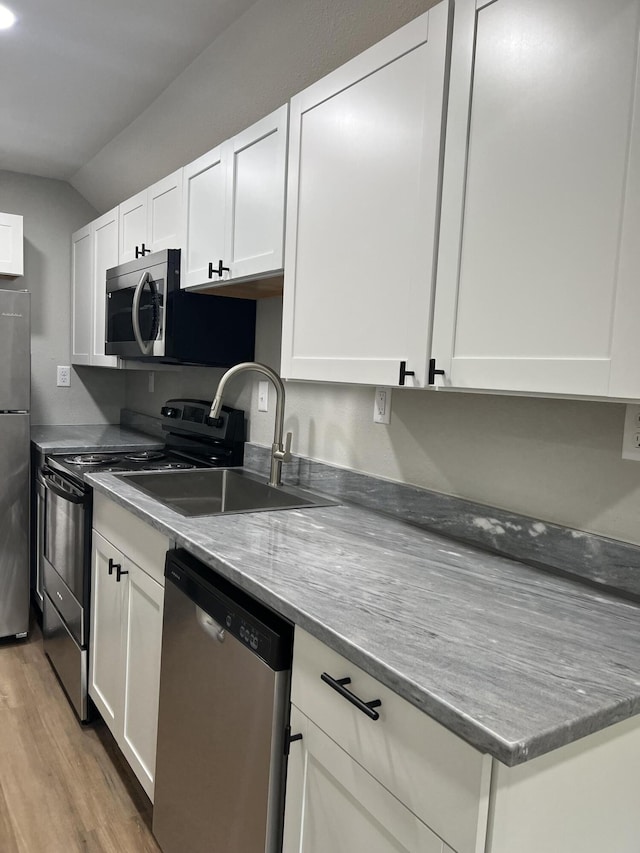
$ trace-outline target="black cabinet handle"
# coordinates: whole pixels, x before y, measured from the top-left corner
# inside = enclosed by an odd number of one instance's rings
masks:
[[[119,571],[121,567],[119,564],[115,564],[112,558],[109,558],[108,563],[108,574],[112,576],[114,568],[118,570]]]
[[[328,685],[372,720],[379,720],[379,713],[373,709],[381,706],[381,700],[377,699],[365,702],[350,691],[346,689],[346,685],[351,683],[351,679],[347,677],[339,679],[335,679],[326,673],[321,673],[321,680]]]
[[[444,375],[445,371],[442,369],[436,369],[436,361],[433,357],[429,362],[428,382],[429,386],[435,384],[435,375]]]
[[[284,754],[287,756],[290,754],[290,744],[293,742],[299,741],[303,739],[302,733],[291,734],[291,727],[287,725],[285,732]]]
[[[211,261],[209,264],[209,270],[208,275],[210,279],[215,274],[222,277],[224,271],[230,271],[230,268],[223,266],[223,261],[221,258],[216,269]]]
[[[400,361],[399,382],[400,387],[405,385],[405,380],[407,376],[415,376],[415,371],[410,371],[406,369],[407,365],[407,362],[403,360],[404,361]]]
[[[120,582],[122,576],[124,575],[128,575],[130,573],[126,570],[122,570],[121,566],[118,564],[115,565],[116,571],[116,582]]]
[[[152,251],[150,248],[146,248],[144,241],[139,248],[136,244],[135,251],[135,258],[143,257]]]

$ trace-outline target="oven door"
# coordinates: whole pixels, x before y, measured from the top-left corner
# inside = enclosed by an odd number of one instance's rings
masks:
[[[86,642],[85,613],[89,590],[89,562],[87,521],[90,503],[90,492],[45,467],[39,472],[38,479],[45,491],[43,546],[43,582],[44,588],[76,641],[83,647]]]
[[[136,270],[123,272],[108,279],[106,287],[106,329],[105,352],[109,355],[115,355],[126,358],[165,356],[166,306],[166,265],[143,268],[138,262]],[[132,265],[123,265],[123,270]]]

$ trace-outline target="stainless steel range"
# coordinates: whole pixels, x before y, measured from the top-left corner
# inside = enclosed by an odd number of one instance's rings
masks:
[[[209,418],[210,402],[190,399],[171,399],[161,408],[162,428],[166,433],[165,446],[162,450],[48,455],[38,473],[38,482],[43,491],[42,565],[43,569],[43,626],[44,648],[80,720],[86,722],[90,716],[87,686],[89,635],[90,571],[92,515],[92,489],[84,480],[84,473],[183,470],[192,468],[234,467],[243,465],[245,433],[245,419],[243,410],[224,408],[219,418]]]

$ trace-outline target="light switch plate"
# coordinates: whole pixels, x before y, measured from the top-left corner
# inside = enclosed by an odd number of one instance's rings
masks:
[[[626,409],[624,431],[622,449],[622,458],[640,461],[640,405],[632,404],[627,404]]]
[[[264,412],[268,412],[268,400],[269,382],[266,380],[262,380],[258,382],[258,411]]]

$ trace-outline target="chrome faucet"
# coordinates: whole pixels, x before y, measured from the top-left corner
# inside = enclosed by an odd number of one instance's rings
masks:
[[[283,445],[283,434],[285,391],[283,383],[279,375],[266,365],[255,362],[244,362],[235,365],[225,372],[218,385],[210,410],[210,417],[214,419],[219,417],[223,396],[227,382],[237,374],[247,371],[255,371],[262,374],[271,380],[276,390],[276,406],[274,432],[274,436],[271,453],[271,463],[269,485],[274,486],[281,486],[281,471],[282,463],[291,461],[292,457],[290,452],[292,436],[291,432],[287,432],[285,448]]]

